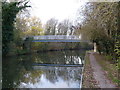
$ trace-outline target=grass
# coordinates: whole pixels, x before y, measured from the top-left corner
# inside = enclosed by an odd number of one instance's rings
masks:
[[[89,53],[87,51],[85,58],[85,62],[83,76],[83,85],[82,83],[83,86],[81,87],[86,88],[99,88],[97,85],[97,83],[93,76],[93,71],[91,67],[89,57]]]
[[[118,86],[118,82],[120,82],[120,80],[118,80],[118,70],[115,64],[111,64],[110,61],[111,58],[106,58],[106,56],[97,54],[94,54],[95,57],[98,62],[102,67],[103,71],[104,69],[105,74],[109,80],[110,80],[117,86]]]

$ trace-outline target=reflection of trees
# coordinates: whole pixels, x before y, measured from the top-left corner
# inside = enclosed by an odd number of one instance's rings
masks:
[[[36,78],[39,78],[41,76],[42,72],[39,70],[35,70],[29,71],[23,70],[23,76],[20,81],[21,82],[27,83],[31,83],[35,84],[35,83],[39,82],[39,79]]]
[[[59,78],[61,78],[66,81],[80,81],[80,79],[82,71],[81,72],[82,68],[80,67],[53,67],[43,68],[45,66],[42,66],[42,68],[39,66],[38,65],[37,71],[39,68],[40,71],[43,70],[43,72],[46,77],[49,81],[53,83],[57,82]]]
[[[32,57],[28,56],[22,56],[18,57],[12,57],[4,58],[2,68],[3,66],[2,74],[3,80],[2,87],[5,88],[11,88],[19,86],[20,82],[28,82],[35,83],[37,82],[36,78],[37,78],[42,75],[40,74],[43,72],[39,71],[33,71],[32,66],[33,62],[32,61]]]
[[[38,60],[37,58],[38,61],[36,61],[37,63],[41,63],[42,60],[42,63],[57,64],[73,64],[78,63],[77,59],[83,57],[84,57],[85,50],[84,53],[83,51],[75,50],[77,51],[70,50],[72,51],[59,51],[47,52],[39,53],[39,55],[36,54],[35,57],[37,56]],[[80,68],[76,67],[49,67],[47,68],[39,68],[40,72],[41,71],[43,70],[44,74],[49,81],[53,83],[56,83],[54,82],[58,81],[59,77],[66,81],[70,80],[77,81],[75,80],[80,80],[81,68],[79,67]],[[75,61],[76,58],[76,63]],[[81,53],[82,51],[83,53]],[[38,67],[40,67],[39,65]],[[39,61],[40,59],[40,62]]]
[[[44,52],[36,54],[30,55],[26,55],[14,57],[3,58],[3,70],[2,74],[3,80],[3,88],[11,88],[19,86],[20,83],[22,82],[26,83],[30,83],[34,84],[38,82],[41,76],[41,75],[45,75],[48,80],[53,83],[55,83],[60,78],[61,78],[66,81],[72,80],[70,81],[76,81],[80,80],[81,68],[75,67],[47,67],[46,69],[44,68],[39,68],[38,70],[34,70],[32,67],[33,63],[37,62],[40,63],[46,63],[61,64],[65,64],[67,63],[65,62],[70,62],[66,64],[75,64],[74,63],[75,58],[82,57],[84,56],[84,53],[80,53],[84,51],[55,51],[51,52]],[[70,59],[71,58],[73,59]]]
[[[19,64],[19,60],[18,62],[15,57],[13,58],[9,58],[9,61],[8,59],[7,61],[8,58],[5,59],[7,60],[4,59],[3,60],[2,68],[3,66],[2,70],[3,68],[2,73],[3,80],[2,87],[5,88],[9,88],[16,87],[16,84],[19,84],[19,80],[21,73],[20,74],[20,69],[24,67],[21,66],[21,64]]]
[[[78,63],[80,58],[82,61],[84,58],[83,59],[85,51],[83,51],[75,50],[77,51],[73,50],[69,50],[71,51],[67,50],[65,51],[58,51],[48,52],[44,52],[34,55],[34,62],[39,63],[54,64],[80,64]]]

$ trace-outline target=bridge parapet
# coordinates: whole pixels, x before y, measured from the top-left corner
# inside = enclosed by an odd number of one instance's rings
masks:
[[[33,39],[32,42],[89,42],[91,41],[83,40],[82,41],[81,36],[71,35],[44,35],[40,36],[28,36]],[[29,37],[24,37],[23,40],[27,40],[25,39]]]
[[[75,40],[80,40],[82,38],[80,36],[72,35],[66,36],[68,35],[43,35],[41,36],[33,36],[33,39],[36,40],[48,40],[46,39],[55,40],[65,39],[70,40],[68,39],[72,40],[70,39]]]

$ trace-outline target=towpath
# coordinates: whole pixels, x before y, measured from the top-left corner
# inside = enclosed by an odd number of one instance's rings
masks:
[[[95,57],[94,56],[95,53],[94,52],[90,52],[90,56],[89,56],[92,69],[93,69],[93,75],[97,82],[99,87],[102,88],[116,88],[116,86],[112,83],[110,82],[112,81],[108,80],[103,71],[102,68],[98,63]]]

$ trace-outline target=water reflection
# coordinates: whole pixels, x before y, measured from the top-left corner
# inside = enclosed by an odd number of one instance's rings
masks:
[[[26,55],[14,57],[11,57],[3,58],[3,70],[2,74],[3,78],[3,82],[2,87],[5,88],[15,88],[13,87],[20,88],[39,88],[37,87],[42,88],[50,87],[59,88],[78,88],[80,87],[81,73],[82,67],[55,67],[37,66],[33,66],[34,63],[39,63],[56,64],[77,64],[81,62],[78,62],[78,58],[80,58],[79,61],[83,60],[84,54],[85,51],[55,51],[53,52],[45,52],[37,54],[30,55]]]
[[[69,81],[65,81],[63,79],[59,78],[55,83],[51,83],[49,80],[46,79],[46,77],[44,75],[41,76],[41,78],[40,78],[40,82],[36,83],[35,84],[29,83],[29,84],[26,84],[26,83],[21,83],[20,87],[22,87],[22,88],[46,88],[47,87],[47,88],[76,88],[76,87],[79,87],[79,82],[73,82],[72,80],[69,80]],[[76,84],[76,83],[78,83]],[[77,84],[78,84],[78,85]]]
[[[39,53],[39,55],[37,54],[33,55],[36,56],[34,59],[36,63],[43,63],[46,64],[44,63],[49,64],[79,64],[83,63],[81,62],[83,59],[85,51],[82,50],[82,51],[75,50],[77,51],[74,50],[70,51],[55,51],[49,52]]]
[[[39,77],[34,80],[38,81],[35,83],[29,82],[25,83],[27,82],[21,82],[19,87],[26,88],[47,88],[45,87],[52,88],[79,88],[80,86],[81,72],[82,68],[80,66],[79,68],[73,67],[52,67],[38,66],[34,66],[34,70],[39,70],[43,72]],[[25,75],[30,78],[33,78],[29,76],[31,75],[28,76],[28,75],[29,74]]]

